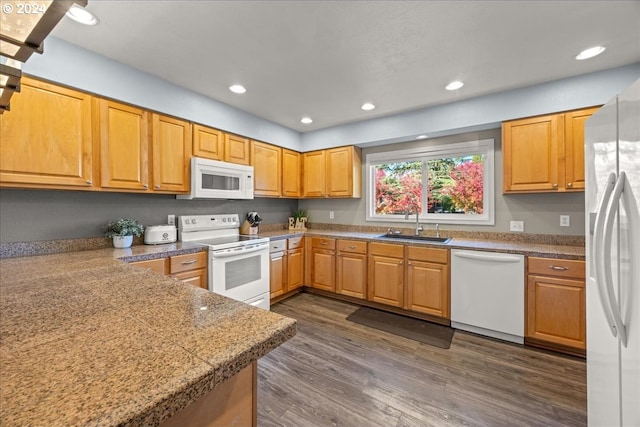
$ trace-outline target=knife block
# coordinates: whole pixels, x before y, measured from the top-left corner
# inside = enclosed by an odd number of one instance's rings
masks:
[[[240,227],[240,234],[245,235],[257,235],[259,227],[257,226],[253,226],[249,223],[246,219]]]

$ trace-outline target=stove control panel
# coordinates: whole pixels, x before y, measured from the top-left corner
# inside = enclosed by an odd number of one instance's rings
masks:
[[[239,228],[240,224],[238,214],[214,214],[210,215],[195,215],[179,216],[178,226],[180,232],[189,232],[211,230]]]

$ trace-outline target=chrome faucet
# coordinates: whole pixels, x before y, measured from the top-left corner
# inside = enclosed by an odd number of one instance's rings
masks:
[[[423,230],[423,226],[419,223],[419,210],[417,204],[413,207],[415,208],[416,219],[416,223],[415,236],[419,236],[421,231]],[[405,219],[408,219],[411,212],[409,209],[405,214]]]
[[[436,238],[440,238],[440,235],[439,224],[436,224],[435,228],[436,232]]]

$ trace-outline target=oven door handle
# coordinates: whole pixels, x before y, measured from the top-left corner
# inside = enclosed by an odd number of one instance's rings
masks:
[[[244,247],[234,249],[230,251],[224,250],[225,251],[215,252],[212,253],[212,257],[217,258],[226,258],[233,257],[250,253],[255,252],[262,251],[268,248],[268,244],[262,244],[258,245],[255,245]]]

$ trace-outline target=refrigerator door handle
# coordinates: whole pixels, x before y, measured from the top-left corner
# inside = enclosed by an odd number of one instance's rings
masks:
[[[605,212],[616,182],[616,177],[615,173],[611,173],[607,179],[603,195],[597,210],[594,232],[592,241],[593,241],[591,258],[593,263],[593,270],[596,276],[589,279],[595,282],[599,297],[600,302],[608,325],[613,336],[617,337],[617,330],[607,292],[605,290],[603,245],[604,241],[603,235],[604,229]]]
[[[606,211],[603,236],[604,240],[602,259],[604,266],[604,272],[605,286],[614,323],[619,334],[622,345],[627,347],[627,341],[626,328],[622,320],[620,306],[617,301],[614,289],[612,269],[611,265],[612,237],[615,217],[618,211],[626,180],[626,176],[625,172],[621,172],[613,190]]]

